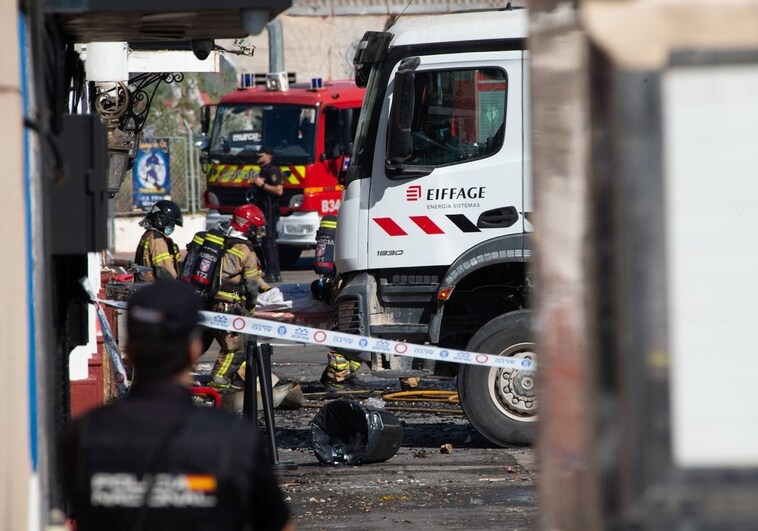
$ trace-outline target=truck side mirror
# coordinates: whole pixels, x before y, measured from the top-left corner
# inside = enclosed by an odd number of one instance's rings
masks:
[[[352,142],[354,135],[354,124],[357,124],[357,116],[353,116],[360,111],[357,109],[349,108],[339,109],[338,119],[339,129],[339,135],[338,139],[339,143],[339,151],[338,155],[344,153]]]
[[[204,104],[201,109],[201,132],[207,136],[210,126],[210,106]]]
[[[356,65],[355,70],[355,83],[357,87],[362,88],[367,87],[371,68],[371,64],[362,64],[360,65]]]
[[[209,148],[209,139],[205,133],[201,133],[194,136],[194,146],[202,152],[207,152]]]
[[[364,35],[359,44],[354,57],[353,62],[355,70],[355,80],[356,86],[363,88],[367,86],[372,65],[383,61],[386,57],[389,46],[392,39],[392,34],[388,32],[367,31]]]
[[[339,170],[337,176],[337,180],[340,185],[345,185],[347,178],[347,170],[348,170],[351,158],[352,145],[351,143],[348,149],[351,150],[344,153],[340,156],[339,165]]]
[[[412,156],[413,144],[411,130],[415,106],[415,70],[420,61],[418,57],[412,57],[402,62],[394,78],[393,97],[389,118],[386,158],[393,167],[399,165]]]

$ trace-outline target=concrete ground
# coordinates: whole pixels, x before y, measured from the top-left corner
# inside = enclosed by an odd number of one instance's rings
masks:
[[[297,530],[341,529],[354,530],[397,529],[524,530],[537,528],[536,480],[537,466],[535,448],[495,448],[471,427],[458,405],[432,402],[404,403],[386,401],[385,407],[403,427],[402,443],[396,455],[383,462],[356,466],[349,465],[333,466],[320,465],[311,445],[311,420],[329,400],[318,381],[326,363],[325,347],[299,346],[273,346],[272,371],[283,382],[297,382],[304,393],[305,405],[297,409],[276,409],[275,414],[276,447],[281,465],[277,468],[282,488],[290,504]],[[345,396],[360,402],[379,399],[388,392],[400,391],[397,377],[364,370],[359,379],[366,391]],[[285,283],[309,283],[317,277],[311,270],[312,252],[301,258],[292,270],[283,272]],[[423,378],[421,387],[442,390],[455,390],[453,378]],[[201,359],[200,372],[209,371],[217,352],[214,348]],[[440,451],[444,445],[450,445],[451,454]],[[265,427],[263,417],[259,416],[260,426]]]

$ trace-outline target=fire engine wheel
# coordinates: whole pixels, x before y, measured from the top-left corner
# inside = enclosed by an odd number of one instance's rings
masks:
[[[288,245],[279,245],[278,248],[279,260],[281,269],[285,269],[290,267],[295,264],[301,255],[302,249],[300,248]]]
[[[460,402],[469,421],[486,439],[500,446],[533,444],[537,417],[536,375],[533,371],[461,365],[457,379]],[[466,346],[469,351],[536,360],[536,351],[531,324],[530,312],[526,309],[501,315],[490,321],[477,331]]]

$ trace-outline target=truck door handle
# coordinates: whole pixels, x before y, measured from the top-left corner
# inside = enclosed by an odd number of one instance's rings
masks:
[[[477,223],[477,228],[506,228],[511,226],[517,222],[520,217],[516,208],[512,206],[507,206],[483,212],[479,217]]]

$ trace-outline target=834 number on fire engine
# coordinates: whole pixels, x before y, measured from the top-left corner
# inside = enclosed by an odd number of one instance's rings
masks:
[[[336,214],[339,209],[341,203],[341,199],[325,199],[321,201],[321,210],[323,214]]]

